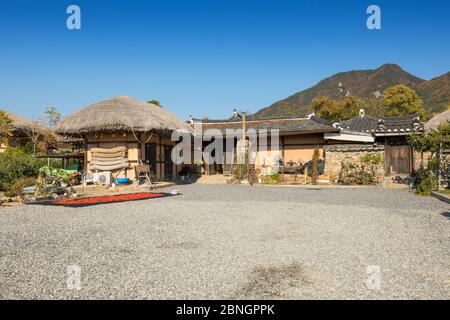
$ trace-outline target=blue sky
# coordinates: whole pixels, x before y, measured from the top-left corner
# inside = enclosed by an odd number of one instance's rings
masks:
[[[375,68],[385,63],[396,63],[415,75],[428,79],[450,71],[450,0],[411,1],[401,0],[392,1],[364,0],[329,1],[319,0],[300,1],[230,0],[196,0],[124,1],[76,0],[32,1],[16,0],[0,2],[0,107],[31,118],[39,118],[47,106],[54,106],[66,115],[97,101],[119,95],[126,95],[145,100],[158,99],[170,111],[185,119],[191,114],[197,117],[223,118],[229,116],[234,107],[254,112],[296,92],[308,88],[324,78],[340,71]],[[366,8],[371,4],[380,5],[382,14],[382,30],[368,30],[366,26]],[[66,27],[66,9],[72,3],[81,7],[82,29],[70,31]]]

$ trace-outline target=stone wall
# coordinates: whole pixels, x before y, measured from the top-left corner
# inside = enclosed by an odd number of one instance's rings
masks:
[[[421,166],[422,162],[422,156],[420,152],[414,151],[413,152],[413,160],[414,170],[418,170]],[[432,153],[430,152],[424,152],[423,155],[423,166],[426,167],[430,158],[432,157]]]
[[[351,163],[355,165],[360,165],[362,156],[368,153],[373,154],[380,154],[382,159],[381,163],[375,166],[375,171],[377,183],[383,183],[385,173],[384,162],[384,146],[377,146],[361,144],[340,144],[338,145],[328,145],[324,146],[325,156],[325,170],[324,175],[328,177],[331,180],[338,181],[342,171],[343,163]]]

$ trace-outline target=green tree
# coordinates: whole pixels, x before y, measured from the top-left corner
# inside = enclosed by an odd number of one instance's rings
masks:
[[[9,139],[12,135],[12,121],[6,112],[2,110],[0,110],[0,143],[7,143]]]
[[[44,119],[41,121],[44,126],[50,128],[54,127],[61,117],[61,113],[54,107],[47,107],[45,112],[44,113]]]
[[[435,133],[433,134],[437,137],[435,139],[440,143],[442,142],[443,149],[450,149],[450,121],[443,123],[439,125]]]
[[[414,150],[421,153],[422,163],[423,161],[423,153],[426,152],[436,153],[439,149],[441,142],[444,149],[450,149],[450,122],[446,122],[439,125],[436,130],[434,130],[425,135],[413,135],[408,138],[408,142]]]
[[[318,149],[316,148],[314,151],[312,159],[311,178],[313,186],[314,185],[316,185],[318,180],[319,172],[318,162],[320,157],[320,153]]]
[[[339,119],[342,120],[346,120],[354,117],[358,115],[359,114],[359,110],[363,108],[364,105],[362,100],[358,97],[351,95],[343,99],[339,104]]]
[[[359,98],[355,96],[349,96],[345,97],[342,101],[336,101],[325,96],[321,96],[313,100],[310,106],[310,110],[315,112],[316,115],[321,118],[335,121],[342,120],[346,120],[351,118],[357,116],[359,111],[363,106],[363,101]]]
[[[369,99],[365,98],[363,102],[364,108],[366,114],[375,117],[383,117],[385,114],[385,109],[384,107],[381,99]]]
[[[421,166],[415,173],[416,180],[415,178],[416,193],[423,195],[429,195],[431,191],[436,189],[438,185],[437,173],[442,166],[439,162],[438,153],[440,148],[446,149],[450,149],[450,122],[439,124],[437,129],[430,132],[426,135],[414,135],[408,138],[409,143],[414,150],[421,153]],[[426,167],[424,167],[423,158],[423,152],[431,152],[431,156]]]
[[[408,138],[408,141],[410,145],[415,151],[420,152],[421,158],[421,167],[423,167],[424,157],[424,153],[427,152],[436,150],[438,146],[438,143],[435,136],[433,135],[420,135],[416,134],[418,135],[413,135]]]
[[[447,123],[442,123],[438,126],[437,131],[444,139],[450,139],[450,121],[445,122]]]
[[[421,118],[423,118],[425,114],[425,110],[423,107],[423,102],[414,90],[404,85],[396,85],[385,90],[383,96],[383,105],[385,109],[385,116],[398,116],[407,115],[411,114],[418,113]]]
[[[337,103],[337,102],[332,99],[329,98],[324,96],[319,96],[321,97],[314,98],[311,103],[310,106],[310,110],[314,112],[318,117],[326,119],[335,120],[334,118],[338,108]]]

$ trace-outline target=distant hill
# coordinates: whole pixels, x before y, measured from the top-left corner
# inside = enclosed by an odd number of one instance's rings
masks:
[[[425,108],[433,112],[442,112],[450,101],[450,72],[436,78],[427,81],[413,75],[405,71],[399,66],[395,64],[386,64],[374,70],[360,70],[338,73],[321,81],[313,87],[294,94],[287,98],[274,103],[268,107],[262,109],[253,115],[257,117],[294,115],[305,114],[309,112],[308,108],[311,102],[315,97],[322,96],[326,96],[335,100],[339,100],[350,94],[363,98],[374,99],[380,98],[384,90],[394,85],[403,84],[417,91],[418,95],[423,99]]]
[[[432,79],[428,81],[425,81],[414,87],[413,87],[424,101],[425,108],[432,110],[434,112],[440,112],[444,111],[446,106],[450,103],[450,72],[446,72],[448,73]]]

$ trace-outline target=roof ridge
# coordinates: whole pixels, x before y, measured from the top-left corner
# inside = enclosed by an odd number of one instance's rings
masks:
[[[242,122],[242,119],[219,119],[191,118],[192,121],[201,121],[205,123],[237,123]],[[298,119],[305,120],[310,120],[306,117],[302,116],[295,117],[290,117],[270,118],[264,118],[246,119],[246,122],[271,121],[290,120]]]

